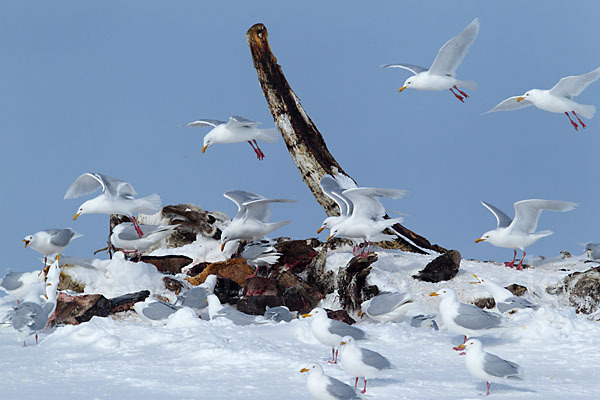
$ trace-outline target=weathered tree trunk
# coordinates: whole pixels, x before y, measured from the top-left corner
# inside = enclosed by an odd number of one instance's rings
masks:
[[[317,201],[323,208],[328,216],[339,215],[339,210],[336,204],[322,192],[319,183],[323,175],[339,172],[348,176],[330,153],[322,136],[303,108],[298,98],[289,85],[282,71],[270,49],[266,27],[259,23],[251,27],[247,33],[247,37],[258,78],[275,122],[281,133],[290,154],[300,172],[302,178],[309,188]],[[412,241],[416,246],[399,236],[397,241],[380,243],[380,247],[397,248],[407,251],[423,253],[423,249],[445,252],[443,248],[437,245],[433,245],[425,238],[411,231],[400,224],[395,224],[393,229]]]

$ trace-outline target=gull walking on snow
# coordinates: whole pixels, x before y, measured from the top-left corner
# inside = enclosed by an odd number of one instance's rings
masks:
[[[235,143],[247,141],[255,152],[259,160],[264,159],[265,155],[259,147],[257,141],[258,140],[269,142],[273,142],[277,141],[279,134],[277,128],[263,129],[257,129],[261,122],[252,121],[242,117],[236,116],[231,116],[227,122],[218,120],[203,119],[191,122],[183,126],[196,127],[214,127],[211,131],[205,135],[201,152],[204,153],[209,146],[215,143]]]
[[[464,103],[464,99],[469,97],[465,92],[459,89],[461,87],[474,90],[476,86],[475,82],[457,80],[455,76],[457,69],[462,62],[469,48],[478,35],[480,23],[476,17],[465,29],[442,46],[429,69],[420,66],[408,64],[393,64],[383,65],[384,68],[399,68],[406,69],[415,75],[406,80],[404,84],[399,90],[399,93],[408,88],[420,90],[429,90],[433,91],[450,90],[457,99]]]
[[[535,233],[541,212],[544,210],[563,212],[573,210],[577,205],[576,203],[550,200],[530,199],[528,200],[522,200],[514,203],[515,217],[513,220],[500,210],[492,205],[483,201],[481,203],[496,216],[498,225],[496,229],[487,232],[474,242],[477,243],[486,241],[495,246],[514,249],[514,256],[512,262],[505,262],[505,266],[513,268],[516,259],[517,249],[519,249],[523,252],[523,256],[517,268],[519,271],[522,267],[522,263],[526,253],[524,249],[542,238],[550,235],[554,232],[548,230]]]
[[[308,372],[307,387],[313,399],[318,400],[346,400],[359,399],[354,389],[350,386],[336,379],[325,374],[321,364],[313,364],[300,370],[301,373]]]
[[[361,393],[366,393],[367,379],[373,378],[379,375],[382,370],[393,368],[389,360],[380,354],[374,351],[358,347],[353,337],[345,336],[340,343],[342,354],[341,365],[345,372],[352,376],[356,376],[355,387],[357,386],[359,377],[364,377],[364,387]]]
[[[73,218],[75,221],[81,214],[118,214],[127,216],[132,222],[139,237],[143,237],[143,232],[140,228],[135,217],[138,213],[151,214],[158,212],[161,208],[161,201],[158,194],[153,194],[143,198],[137,199],[133,197],[137,194],[132,185],[121,180],[97,173],[84,173],[75,180],[68,189],[64,197],[66,199],[77,198],[94,192],[101,187],[102,193],[96,197],[85,202],[81,205]]]
[[[570,111],[580,124],[582,128],[586,128],[586,124],[581,120],[577,113],[590,120],[595,114],[595,107],[592,105],[583,105],[571,100],[583,92],[589,85],[597,80],[600,76],[600,67],[592,71],[582,75],[563,77],[555,86],[548,90],[532,89],[528,91],[523,95],[511,97],[503,101],[487,112],[506,111],[511,111],[531,106],[535,106],[539,109],[555,113],[563,113],[568,117],[570,122],[577,132],[579,126],[573,120],[569,114]]]

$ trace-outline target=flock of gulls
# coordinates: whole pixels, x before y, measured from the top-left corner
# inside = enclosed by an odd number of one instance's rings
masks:
[[[161,210],[161,199],[156,193],[140,198],[130,183],[98,173],[83,173],[67,189],[64,199],[74,199],[101,190],[100,195],[81,203],[72,220],[86,214],[120,214],[132,221],[116,225],[110,237],[112,245],[131,257],[139,256],[150,247],[172,233],[177,226],[139,224],[135,216],[141,214],[155,214]],[[17,298],[17,304],[9,315],[19,340],[26,344],[27,338],[43,330],[56,307],[60,255],[70,243],[82,235],[70,228],[44,230],[23,238],[24,245],[44,255],[44,272],[9,272],[0,282],[0,289]],[[316,363],[299,370],[308,374],[307,389],[315,399],[356,399],[359,378],[364,378],[362,393],[366,393],[367,381],[394,367],[385,356],[356,344],[368,336],[360,328],[329,318],[325,309],[317,308],[301,317],[310,318],[311,330],[317,340],[332,351],[331,363],[336,364],[341,349],[339,364],[347,374],[355,378],[355,388],[325,374],[322,366]],[[337,236],[354,242],[353,256],[367,257],[372,242],[394,239],[394,235],[383,232],[404,219],[387,217],[381,198],[399,199],[407,194],[405,190],[359,187],[349,177],[338,174],[323,176],[320,182],[322,191],[338,205],[339,215],[326,217],[318,231],[329,230],[328,241]],[[482,343],[474,338],[507,326],[504,315],[459,302],[453,289],[445,288],[429,294],[440,298],[439,313],[446,329],[464,336],[464,343],[454,348],[466,356],[466,369],[476,378],[487,382],[487,395],[492,382],[521,378],[521,368],[516,364],[484,351]],[[229,306],[221,304],[214,292],[217,277],[210,275],[204,283],[181,294],[173,305],[151,297],[133,307],[143,320],[153,324],[162,324],[171,314],[188,308],[205,319],[225,318],[239,325],[292,320],[293,316],[285,307],[269,308],[263,318],[246,315]],[[291,221],[270,222],[270,203],[290,203],[290,199],[270,198],[240,190],[231,190],[223,195],[237,205],[237,214],[223,230],[220,242],[221,251],[241,240],[250,242],[243,255],[250,261],[264,254],[276,258],[279,254],[271,247],[254,243]],[[514,249],[514,258],[506,266],[515,267],[517,248],[524,253],[516,268],[521,270],[526,248],[552,231],[535,232],[542,210],[565,212],[575,208],[577,204],[560,201],[531,199],[514,202],[514,220],[490,203],[481,202],[497,219],[497,227],[478,238],[477,243],[485,241],[495,246]],[[474,82],[457,80],[454,74],[480,30],[476,19],[442,47],[430,68],[407,64],[389,64],[385,68],[402,68],[414,73],[399,90],[449,90],[462,102],[470,96],[461,89],[474,89]],[[579,129],[569,113],[585,128],[580,116],[591,119],[596,108],[575,103],[572,99],[600,76],[600,67],[586,74],[566,77],[549,90],[531,90],[503,101],[490,111],[514,110],[533,105],[547,111],[567,114],[574,128]],[[265,156],[257,141],[275,142],[279,136],[276,129],[258,129],[260,123],[233,115],[228,121],[201,119],[184,125],[191,127],[213,127],[204,138],[202,154],[213,144],[248,142],[260,161]],[[384,292],[363,304],[359,314],[382,323],[400,321],[416,300],[411,294]],[[474,275],[475,282],[489,291],[496,301],[498,311],[505,313],[520,309],[535,309],[539,306],[512,294],[502,287],[482,277]],[[420,325],[427,320],[430,328],[439,329],[432,316],[418,315],[410,323]],[[54,261],[49,265],[48,258],[54,255]],[[255,261],[256,272],[262,263]]]

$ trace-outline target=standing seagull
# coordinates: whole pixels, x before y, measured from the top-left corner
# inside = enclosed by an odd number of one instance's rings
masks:
[[[289,223],[290,220],[274,223],[269,223],[270,214],[269,203],[286,203],[295,202],[295,200],[283,199],[267,199],[260,195],[249,192],[238,190],[234,190],[224,193],[224,197],[234,202],[237,206],[238,212],[227,227],[223,231],[221,237],[221,251],[223,251],[227,242],[234,240],[255,240],[259,239],[278,228]]]
[[[512,262],[504,262],[507,267],[513,268],[516,259],[517,249],[519,249],[523,252],[523,256],[516,270],[521,270],[523,260],[526,254],[524,249],[544,237],[551,235],[553,232],[548,230],[535,233],[540,215],[543,210],[556,211],[561,211],[561,212],[573,210],[577,205],[576,203],[550,200],[530,199],[519,201],[514,203],[515,217],[513,220],[500,210],[492,205],[483,201],[481,203],[494,214],[497,220],[498,224],[496,229],[489,231],[482,235],[475,243],[486,241],[495,246],[514,249],[514,256]]]
[[[46,268],[47,261],[47,257],[54,254],[58,254],[62,253],[72,240],[82,237],[83,235],[78,233],[69,227],[64,229],[47,229],[25,237],[22,241],[26,244],[24,247],[28,247],[44,255],[44,268]]]
[[[140,238],[143,236],[143,232],[140,228],[134,215],[140,213],[149,214],[153,214],[157,212],[161,209],[161,201],[158,194],[152,194],[146,197],[138,199],[133,197],[137,194],[132,185],[121,180],[97,173],[84,173],[75,180],[68,189],[64,197],[66,199],[77,198],[94,192],[101,187],[102,193],[96,197],[85,202],[81,205],[73,218],[75,221],[81,214],[118,214],[127,216],[132,222]]]
[[[201,152],[204,153],[209,146],[215,143],[237,143],[247,141],[255,152],[259,160],[264,159],[265,155],[258,146],[257,139],[268,142],[275,142],[278,138],[278,132],[276,128],[264,129],[257,129],[261,122],[252,121],[242,117],[236,116],[231,116],[227,122],[218,120],[202,119],[183,125],[190,127],[205,127],[209,126],[214,127],[209,133],[205,135]]]
[[[346,400],[359,399],[354,389],[350,386],[336,379],[325,374],[321,364],[313,364],[300,370],[301,373],[308,372],[307,387],[313,399],[318,400]]]
[[[383,370],[393,368],[389,360],[380,354],[371,350],[358,347],[353,337],[345,336],[339,344],[342,349],[342,354],[341,365],[345,372],[356,377],[355,384],[355,389],[357,385],[359,377],[364,377],[364,387],[361,393],[366,393],[367,379],[376,377]]]
[[[584,105],[576,103],[571,99],[582,93],[589,85],[597,80],[600,76],[600,67],[592,71],[581,75],[564,77],[552,88],[548,90],[532,89],[520,96],[513,96],[503,101],[487,112],[506,111],[510,111],[528,107],[533,105],[542,110],[557,113],[564,113],[569,119],[576,132],[579,126],[571,119],[570,111],[580,124],[582,128],[586,128],[586,124],[578,117],[577,112],[584,117],[590,119],[594,116],[596,110],[593,105]]]
[[[408,88],[433,91],[450,90],[455,97],[464,103],[464,98],[470,97],[458,87],[463,87],[469,89],[476,89],[476,83],[472,81],[460,81],[455,78],[456,70],[462,62],[470,46],[474,41],[478,35],[480,23],[476,17],[461,33],[451,39],[441,47],[434,61],[429,69],[420,66],[408,64],[393,64],[383,65],[384,68],[399,68],[406,69],[415,75],[406,80],[404,84],[399,90],[399,93]],[[457,90],[460,94],[453,91]]]
[[[490,389],[490,382],[502,382],[507,379],[514,379],[521,380],[522,370],[518,364],[505,360],[493,354],[485,352],[481,342],[476,339],[471,339],[463,344],[456,347],[461,350],[466,349],[466,353],[465,362],[467,369],[473,377],[486,381],[487,385],[487,391],[486,395],[489,395]]]

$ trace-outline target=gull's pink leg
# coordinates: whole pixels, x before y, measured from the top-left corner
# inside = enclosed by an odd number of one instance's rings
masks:
[[[514,267],[514,263],[516,259],[517,250],[515,248],[514,250],[514,256],[512,262],[505,262],[505,266],[508,267],[512,268]]]
[[[257,266],[252,274],[245,277],[245,280],[248,280],[253,278],[257,276],[258,268]]]
[[[26,344],[26,340],[24,340],[24,344],[23,347],[27,347]]]
[[[336,349],[335,352],[335,359],[334,363],[337,364],[338,358],[338,351],[340,350]]]
[[[136,232],[140,238],[143,236],[143,232],[139,226],[139,225],[135,217],[131,216],[132,217],[129,217],[134,226],[134,228],[136,231]]]
[[[254,150],[256,154],[258,159],[261,160],[261,155],[260,151],[256,148],[254,146],[252,142],[253,141],[248,141],[248,142],[251,146],[253,150]]]
[[[490,382],[486,382],[487,384],[487,391],[486,396],[489,395],[490,391]]]
[[[358,383],[359,377],[356,377],[355,382],[355,388],[356,388]]]
[[[35,335],[36,345],[38,344],[38,335],[37,334]]]
[[[572,111],[573,115],[575,116],[582,127],[583,128],[585,129],[586,128],[586,124],[582,121],[581,120],[577,114],[576,115],[575,111]]]
[[[329,360],[328,363],[331,364],[337,364],[336,353],[334,348],[332,348],[332,360]]]
[[[362,391],[361,392],[362,394],[366,393],[366,390],[367,380],[368,379],[364,378],[364,387]]]
[[[527,252],[523,251],[522,259],[521,259],[519,264],[517,268],[517,270],[521,270],[522,268],[522,263],[526,254],[526,253]]]
[[[448,89],[451,91],[454,96],[462,102],[464,103],[464,98],[458,94],[453,91],[453,88]]]
[[[569,119],[572,125],[575,129],[577,132],[578,130],[578,126],[571,118],[568,112],[565,112],[565,114]]]
[[[253,140],[254,144],[255,144],[257,149],[261,156],[261,159],[264,159],[265,155],[263,151],[259,148],[257,141],[254,138]]]
[[[463,97],[464,95],[464,98],[469,98],[469,95],[463,91],[461,91],[456,85],[452,87],[457,90]]]

